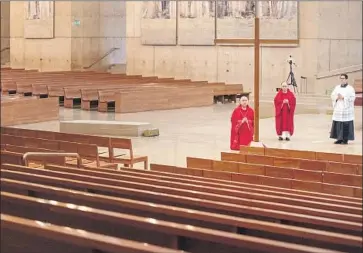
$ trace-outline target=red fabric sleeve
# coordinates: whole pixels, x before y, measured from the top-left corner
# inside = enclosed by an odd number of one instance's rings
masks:
[[[290,91],[288,91],[289,109],[289,124],[290,134],[293,135],[294,131],[294,114],[296,106],[296,98],[294,94]]]
[[[275,112],[275,116],[279,116],[281,114],[281,110],[283,102],[282,95],[282,91],[280,90],[276,95],[274,99]]]

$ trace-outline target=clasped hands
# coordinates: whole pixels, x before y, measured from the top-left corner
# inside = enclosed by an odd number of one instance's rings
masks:
[[[287,103],[288,104],[289,103],[288,99],[285,99],[284,98],[283,103]]]
[[[343,95],[339,93],[338,96],[338,100],[343,100],[344,98],[344,96]]]
[[[241,122],[242,123],[244,123],[248,121],[249,120],[245,117],[244,117]]]

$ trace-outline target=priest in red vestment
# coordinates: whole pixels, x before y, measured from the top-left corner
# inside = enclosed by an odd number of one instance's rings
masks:
[[[275,120],[276,132],[279,137],[278,139],[281,141],[285,139],[289,141],[294,132],[294,115],[296,103],[296,99],[294,94],[289,90],[286,82],[281,83],[281,88],[274,98],[275,114]]]
[[[234,110],[232,114],[231,121],[231,127],[230,150],[239,150],[241,145],[246,146],[250,144],[253,139],[254,129],[254,110],[248,106],[248,99],[246,96],[242,96],[240,100],[240,104]]]

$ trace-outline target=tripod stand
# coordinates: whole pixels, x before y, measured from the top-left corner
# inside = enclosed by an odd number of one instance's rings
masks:
[[[296,82],[292,68],[292,63],[293,65],[292,61],[289,61],[290,67],[290,71],[288,77],[286,81],[288,85],[292,85],[294,88],[294,92],[297,93],[298,93],[297,83]],[[289,81],[290,78],[290,83]]]

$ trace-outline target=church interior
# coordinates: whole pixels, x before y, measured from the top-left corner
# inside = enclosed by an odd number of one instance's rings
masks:
[[[363,251],[362,220],[362,1],[199,0],[119,1],[1,1],[1,253],[91,253],[188,253],[339,252],[354,253]],[[346,143],[336,142],[332,132],[338,116],[337,103],[349,107],[353,138]],[[289,136],[284,139],[277,129],[278,113],[284,110],[291,116]],[[247,109],[253,111],[251,122],[245,114],[234,124],[234,114],[245,109],[242,99],[248,101]],[[281,106],[276,103],[277,95],[288,92],[294,98]],[[344,93],[344,97],[332,95],[337,88],[345,90],[352,89],[352,94]],[[245,145],[240,142],[246,132],[254,140]],[[237,143],[237,149],[231,149],[233,140]],[[286,84],[288,91],[281,87]]]

